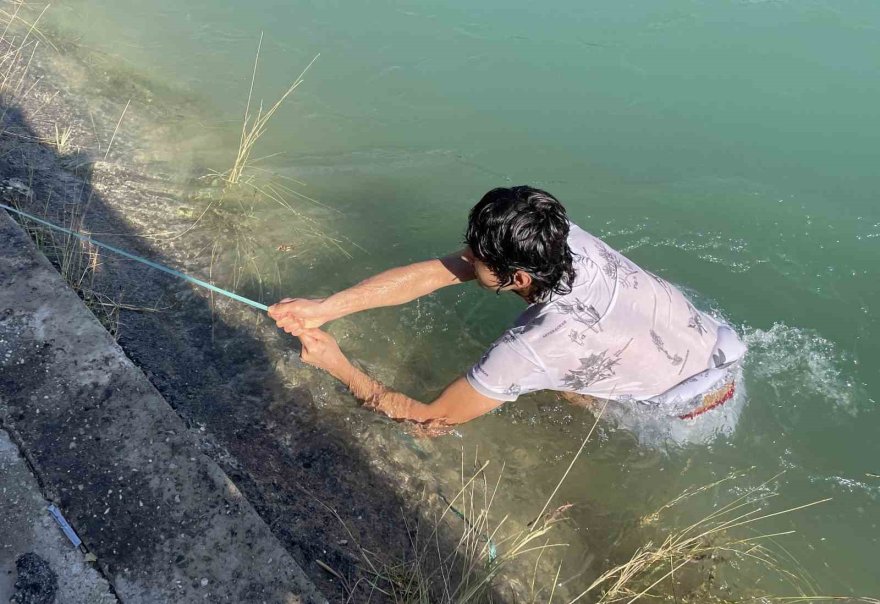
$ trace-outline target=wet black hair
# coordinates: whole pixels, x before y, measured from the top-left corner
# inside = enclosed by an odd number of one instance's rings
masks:
[[[533,286],[529,294],[529,302],[543,301],[554,293],[562,295],[570,292],[574,278],[573,255],[568,245],[569,223],[565,208],[554,196],[545,191],[527,186],[518,186],[509,188],[497,188],[490,191],[471,209],[465,239],[476,259],[483,261],[499,280],[499,290],[511,284],[517,269],[531,274]]]

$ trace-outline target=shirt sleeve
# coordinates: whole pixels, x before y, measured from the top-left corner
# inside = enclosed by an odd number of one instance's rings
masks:
[[[467,373],[467,380],[475,390],[487,397],[502,401],[515,401],[521,394],[549,388],[550,381],[544,368],[531,349],[515,335],[508,332],[493,344],[476,364]]]

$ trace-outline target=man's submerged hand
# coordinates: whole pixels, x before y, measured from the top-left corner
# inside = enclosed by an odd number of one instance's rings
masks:
[[[298,336],[306,330],[317,328],[333,318],[322,305],[323,299],[294,299],[286,298],[269,307],[268,313],[271,318],[275,320],[278,327],[291,335]]]
[[[301,359],[306,363],[324,370],[343,382],[348,382],[347,370],[352,366],[339,347],[336,341],[330,334],[318,329],[308,329],[302,331],[299,337],[302,344]]]

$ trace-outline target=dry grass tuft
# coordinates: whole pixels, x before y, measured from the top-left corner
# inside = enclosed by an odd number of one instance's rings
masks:
[[[473,604],[491,602],[499,579],[507,568],[530,557],[535,557],[535,574],[544,552],[567,545],[550,542],[548,535],[564,518],[570,504],[553,505],[552,501],[593,434],[599,421],[598,416],[581,446],[534,521],[523,527],[507,531],[508,515],[496,521],[492,513],[494,500],[499,493],[504,470],[503,465],[497,479],[491,480],[486,472],[490,462],[480,462],[477,457],[469,465],[462,454],[460,487],[452,498],[441,497],[443,504],[426,529],[421,526],[407,526],[411,548],[400,559],[368,551],[361,547],[339,514],[316,498],[317,502],[326,508],[342,523],[361,555],[363,576],[353,583],[349,583],[333,569],[325,569],[341,580],[351,602],[380,594],[390,601],[401,604]],[[452,549],[441,545],[441,528],[457,522],[459,533]],[[531,585],[531,601],[537,601],[538,594],[544,594],[533,577]],[[548,602],[554,597],[555,580],[549,584]]]
[[[96,317],[114,338],[118,337],[122,324],[120,320],[120,311],[145,312],[158,312],[159,308],[129,305],[111,297],[96,288],[96,279],[101,269],[102,261],[98,248],[89,242],[65,233],[61,233],[17,215],[13,215],[29,235],[37,247],[55,267],[63,278],[80,297]],[[82,221],[75,210],[70,213],[66,223],[66,228],[87,236],[88,232],[83,229]],[[44,214],[49,210],[47,202]]]
[[[740,563],[735,565],[739,570],[756,565],[763,575],[771,574],[786,583],[798,593],[814,589],[805,573],[790,568],[798,563],[773,548],[774,538],[794,533],[790,531],[768,534],[738,531],[770,518],[804,509],[828,501],[827,499],[773,512],[765,511],[765,502],[777,494],[766,491],[767,486],[779,476],[775,476],[718,509],[708,516],[682,529],[672,531],[658,544],[648,542],[637,550],[629,560],[604,572],[570,602],[578,602],[589,594],[597,594],[596,602],[681,601],[726,602],[722,596],[706,591],[682,596],[676,593],[677,581],[676,575],[684,573],[687,567],[696,567],[703,564],[714,566],[723,562],[729,563],[735,560]],[[645,519],[644,524],[657,523],[662,511],[687,498],[734,479],[738,475],[731,475],[725,479],[685,493]],[[702,585],[701,589],[711,587],[711,572],[709,583]]]
[[[346,258],[353,258],[349,248],[363,248],[344,237],[330,232],[325,221],[302,209],[299,204],[304,202],[323,211],[334,213],[339,212],[301,191],[305,183],[289,176],[279,175],[259,163],[274,156],[255,157],[254,152],[259,142],[268,131],[273,118],[304,81],[304,77],[320,55],[316,55],[306,67],[273,104],[266,107],[262,101],[255,103],[254,94],[263,42],[261,34],[254,63],[237,152],[230,168],[222,172],[213,171],[202,178],[215,186],[200,192],[196,199],[207,203],[189,228],[171,238],[178,238],[197,228],[210,231],[210,274],[226,270],[231,274],[226,280],[234,290],[247,282],[252,283],[262,297],[267,279],[281,280],[278,272],[264,271],[260,267],[272,263],[273,259],[266,257],[265,241],[258,240],[266,202],[287,210],[294,219],[291,223],[297,241],[296,245],[273,246],[275,251],[296,249],[296,255],[322,248],[334,249]]]
[[[37,26],[50,5],[46,5],[33,21],[29,21],[22,16],[21,9],[27,5],[22,0],[11,1],[12,11],[0,9],[0,24],[3,28],[0,34],[0,95],[6,98],[6,105],[9,98],[24,99],[38,82],[33,83],[26,91],[24,87],[28,71],[40,42],[46,39]],[[19,25],[24,27],[24,33],[21,33]]]
[[[60,156],[67,156],[78,149],[73,143],[73,126],[60,127],[55,122],[53,134],[42,139],[41,142],[48,146],[52,147]]]
[[[763,521],[823,504],[825,499],[773,511],[767,504],[778,495],[774,489],[779,474],[747,490],[705,517],[681,529],[660,528],[661,516],[682,502],[742,478],[747,472],[734,473],[721,480],[688,490],[642,520],[641,527],[666,534],[657,543],[648,540],[625,561],[601,573],[573,597],[556,594],[562,565],[540,564],[547,552],[568,545],[552,541],[552,530],[564,520],[571,505],[552,502],[596,428],[595,423],[537,517],[530,525],[511,530],[506,516],[496,521],[490,511],[501,489],[503,467],[497,479],[491,481],[486,473],[489,462],[474,460],[469,470],[462,456],[460,488],[433,519],[428,528],[407,526],[412,549],[397,558],[368,551],[359,546],[362,576],[354,582],[322,562],[321,567],[341,581],[352,602],[381,595],[395,603],[481,604],[491,602],[496,594],[511,590],[517,601],[574,603],[587,601],[600,604],[647,602],[683,604],[731,604],[735,602],[840,602],[880,604],[878,598],[818,596],[818,587],[796,558],[776,540],[795,531],[768,533],[757,530]],[[731,583],[755,581],[756,577],[794,595],[780,596],[764,593],[733,593],[718,577],[724,573]],[[452,552],[443,553],[439,530],[458,517],[460,534]],[[516,579],[519,591],[514,590],[510,579]],[[336,518],[345,526],[341,516],[331,509]],[[534,567],[529,578],[523,570]],[[352,543],[358,543],[349,530]]]
[[[305,75],[320,55],[316,55],[301,73],[272,106],[265,110],[261,100],[256,116],[251,115],[254,89],[263,39],[263,34],[261,33],[254,65],[244,117],[238,151],[232,167],[227,171],[220,175],[228,185],[237,185],[252,182],[255,176],[249,172],[253,164],[263,158],[252,159],[252,153],[257,143],[267,130],[270,121],[277,111],[302,83]]]
[[[496,579],[513,561],[562,545],[549,543],[545,537],[557,523],[563,520],[567,506],[562,506],[543,516],[529,526],[506,537],[500,537],[507,518],[495,522],[490,511],[501,482],[501,475],[491,481],[486,472],[489,462],[479,463],[477,459],[469,472],[462,456],[462,485],[453,498],[443,500],[444,504],[428,526],[406,526],[411,549],[399,558],[362,548],[338,513],[316,499],[342,523],[361,556],[361,576],[356,580],[349,579],[319,560],[319,565],[341,582],[350,602],[357,602],[375,597],[400,604],[454,604],[491,602]],[[452,550],[441,545],[440,528],[449,524],[457,525],[460,532]]]

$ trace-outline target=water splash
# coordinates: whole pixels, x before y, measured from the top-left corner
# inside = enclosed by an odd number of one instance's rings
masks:
[[[847,368],[854,364],[850,354],[812,330],[775,323],[769,330],[746,328],[745,341],[749,348],[746,364],[751,381],[766,383],[779,395],[785,394],[789,398],[793,395],[824,398],[836,407],[854,415],[864,408],[868,398]]]

